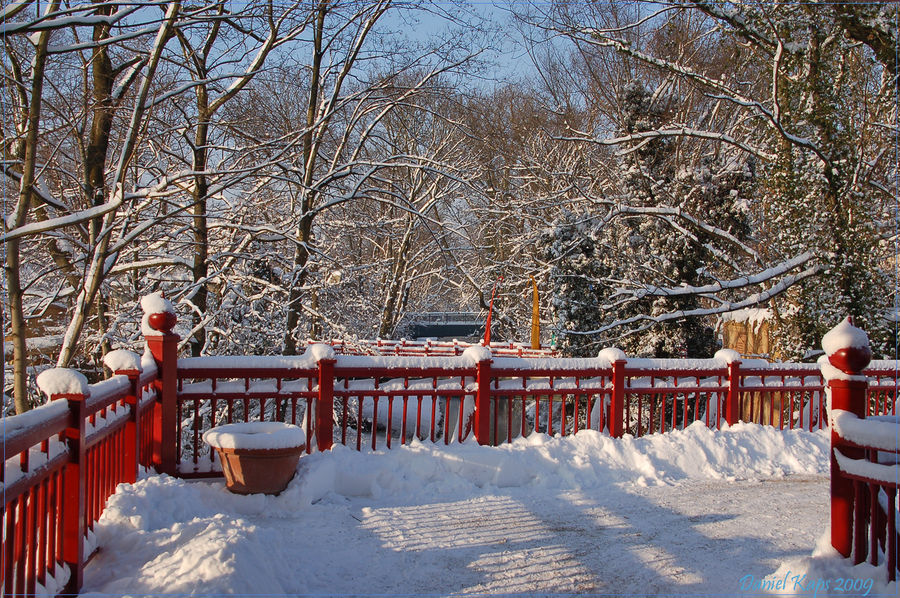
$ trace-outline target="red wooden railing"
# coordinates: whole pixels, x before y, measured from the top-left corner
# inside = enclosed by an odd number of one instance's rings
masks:
[[[892,400],[896,393],[896,369],[892,374],[883,369],[875,377],[864,369],[870,358],[868,347],[847,346],[829,356],[823,368],[829,375],[828,385],[831,393],[832,410],[831,445],[831,545],[845,557],[852,557],[854,565],[867,560],[873,565],[878,565],[881,552],[889,581],[895,581],[898,569],[897,543],[898,491],[900,484],[900,419],[895,415],[883,415],[887,408],[883,399],[886,395]],[[887,377],[893,377],[892,386],[884,381]],[[873,412],[882,414],[869,417]]]
[[[302,426],[307,433],[307,452],[327,450],[336,442],[360,449],[390,448],[417,440],[442,443],[461,442],[473,435],[480,444],[498,444],[536,432],[563,436],[587,429],[607,432],[614,437],[672,431],[700,421],[713,428],[736,423],[755,410],[757,421],[782,428],[820,429],[826,425],[823,379],[816,364],[770,364],[756,360],[741,362],[732,351],[707,360],[629,360],[618,350],[605,350],[594,359],[497,357],[485,348],[470,347],[457,357],[336,355],[332,347],[316,344],[299,357],[214,357],[177,359],[178,336],[170,332],[176,321],[169,317],[146,337],[150,354],[140,367],[121,368],[112,379],[87,387],[82,393],[52,395],[50,404],[6,420],[2,555],[0,559],[0,586],[5,594],[35,594],[39,585],[72,593],[80,588],[84,562],[93,549],[92,529],[118,482],[134,482],[141,466],[183,477],[219,476],[219,464],[201,440],[203,432],[222,423],[255,419],[287,421]],[[868,414],[894,414],[896,390],[896,363],[883,361],[864,371],[871,378],[861,412]]]
[[[81,586],[84,563],[95,547],[93,528],[117,484],[136,481],[139,467],[154,465],[154,414],[156,369],[151,360],[142,372],[137,369],[119,372],[114,377],[78,392],[53,393],[49,404],[4,421],[4,440],[5,466],[2,472],[3,498],[3,538],[0,547],[0,582],[4,595],[36,595],[39,583],[43,593],[76,593]]]

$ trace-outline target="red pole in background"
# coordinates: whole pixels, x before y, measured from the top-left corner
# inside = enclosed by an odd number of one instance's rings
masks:
[[[483,345],[489,347],[491,340],[491,323],[493,306],[498,284],[502,282],[503,278],[502,276],[495,281],[492,292],[489,308],[489,312],[486,321],[486,327]]]

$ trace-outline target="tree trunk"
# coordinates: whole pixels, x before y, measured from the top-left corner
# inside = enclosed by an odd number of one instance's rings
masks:
[[[199,325],[205,317],[208,307],[208,260],[209,244],[207,214],[208,179],[204,173],[207,166],[208,152],[207,148],[208,138],[209,116],[207,109],[207,96],[205,85],[197,87],[197,99],[200,121],[196,130],[193,163],[195,174],[192,204],[192,224],[194,240],[194,249],[192,263],[192,275],[196,290],[192,299],[197,311],[194,315],[195,322],[198,327],[190,343],[192,356],[196,357],[202,355],[206,340],[205,328]]]
[[[320,0],[315,24],[313,58],[310,79],[310,89],[307,107],[306,129],[302,140],[302,156],[304,168],[303,183],[303,194],[301,200],[301,217],[297,232],[297,242],[294,258],[294,269],[295,275],[290,288],[286,320],[286,327],[283,345],[283,355],[295,355],[297,351],[297,340],[296,336],[303,295],[303,287],[308,277],[309,245],[311,241],[312,221],[311,209],[314,203],[314,193],[311,189],[315,168],[314,131],[319,100],[321,69],[323,54],[322,48],[325,18],[328,12],[328,0]]]
[[[16,238],[7,241],[5,265],[10,312],[11,333],[13,346],[13,364],[14,398],[17,413],[22,413],[30,409],[27,394],[27,373],[28,359],[26,347],[26,329],[20,272],[20,240]],[[32,188],[35,182],[36,156],[37,148],[45,65],[50,34],[49,30],[41,33],[38,38],[33,65],[31,97],[29,105],[19,196],[13,220],[13,228],[23,226],[27,217],[31,200]],[[56,11],[59,5],[59,0],[52,0],[47,8],[48,13]]]

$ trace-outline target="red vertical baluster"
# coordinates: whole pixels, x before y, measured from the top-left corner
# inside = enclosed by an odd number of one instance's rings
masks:
[[[52,484],[52,489],[50,495],[50,510],[51,516],[48,523],[50,527],[49,532],[48,559],[50,559],[49,568],[49,572],[52,576],[56,576],[56,569],[57,563],[61,561],[61,554],[60,550],[63,526],[62,511],[60,503],[63,490],[63,473],[59,471],[51,476]]]
[[[436,413],[437,407],[436,407],[438,398],[437,395],[432,395],[432,401],[430,423],[430,441],[434,444],[436,437]]]
[[[897,489],[888,485],[885,489],[887,496],[887,538],[886,563],[888,570],[888,581],[892,582],[896,580],[897,563],[897,552],[896,503]]]
[[[37,486],[32,486],[27,493],[26,524],[26,540],[25,545],[27,561],[26,570],[26,592],[31,596],[35,594],[35,588],[37,573],[37,557],[38,549],[37,542],[38,514],[36,502],[37,502]]]
[[[6,596],[12,596],[15,592],[14,584],[15,578],[15,565],[18,561],[19,557],[19,550],[16,540],[16,512],[19,499],[14,499],[7,504],[5,509],[6,523],[4,566],[5,574],[4,592]]]
[[[46,574],[48,566],[48,556],[53,554],[49,553],[48,530],[48,522],[52,522],[48,501],[48,495],[51,478],[48,477],[41,481],[37,509],[39,516],[38,560],[37,565],[39,583],[46,586]]]
[[[549,383],[550,391],[547,396],[548,402],[548,407],[547,411],[548,415],[548,421],[547,434],[552,437],[553,435],[553,423],[552,419],[553,411],[553,393],[555,386],[555,380],[553,376],[549,376]]]
[[[854,481],[854,542],[853,546],[854,564],[862,563],[867,558],[867,514],[868,492],[866,492],[866,483],[859,481]]]
[[[361,452],[361,439],[363,416],[363,405],[364,395],[358,395],[357,398],[357,439],[357,450]]]
[[[16,563],[15,580],[15,592],[20,595],[24,595],[25,591],[25,582],[26,552],[27,548],[25,536],[26,530],[26,496],[23,494],[17,498],[17,512],[15,531],[15,559]]]
[[[521,436],[524,437],[527,435],[526,424],[526,418],[525,416],[527,403],[527,399],[524,393],[521,397],[521,416],[520,420],[521,426]]]
[[[507,406],[507,413],[506,438],[507,442],[511,442],[513,435],[512,428],[513,430],[513,422],[514,400],[514,396],[509,395],[504,398]]]
[[[879,525],[880,506],[878,504],[878,487],[872,483],[867,484],[868,490],[868,513],[870,518],[869,523],[869,534],[870,544],[869,551],[870,563],[877,566],[878,562],[878,552],[879,548],[878,543],[878,534],[877,529]]]
[[[377,442],[376,434],[378,419],[378,410],[379,396],[376,394],[372,396],[373,402],[373,412],[371,430],[371,446],[373,451],[376,450],[376,440]],[[375,388],[379,387],[378,386],[376,381]]]
[[[637,404],[636,425],[635,436],[638,437],[643,434],[643,419],[642,415],[643,409],[643,403],[646,401],[652,405],[653,400],[653,396],[650,395],[636,394]],[[630,414],[629,416],[629,424],[630,422]]]
[[[348,387],[348,381],[345,377],[344,384],[344,393],[342,401],[342,421],[341,444],[345,446],[347,443],[346,438],[347,428],[349,424],[349,406],[348,395],[346,391]]]
[[[603,395],[601,394],[597,395],[588,394],[584,395],[585,405],[585,414],[586,416],[584,429],[593,429],[592,422],[594,405],[598,401],[602,403],[603,399]],[[602,425],[600,429],[602,431]]]
[[[465,423],[464,420],[464,411],[463,407],[464,403],[464,399],[460,397],[460,407],[458,410],[457,433],[457,442],[461,443],[464,439],[468,432],[468,430],[464,430]]]

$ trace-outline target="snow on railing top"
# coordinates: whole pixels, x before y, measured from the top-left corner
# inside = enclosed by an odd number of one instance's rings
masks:
[[[837,409],[832,412],[831,420],[834,430],[844,439],[856,445],[892,452],[900,452],[900,426],[900,416],[879,416],[862,419],[850,412]]]
[[[73,394],[89,395],[90,391],[88,382],[85,376],[79,372],[68,368],[51,368],[40,373],[37,377],[36,381],[39,388],[43,392],[48,396]]]
[[[838,450],[834,450],[834,454],[840,469],[843,473],[888,485],[896,486],[898,480],[900,480],[900,466],[895,464],[889,465],[876,463],[861,459],[853,459],[843,454]]]
[[[309,346],[302,355],[294,356],[213,356],[182,358],[178,360],[178,369],[187,371],[199,369],[241,369],[245,370],[288,369],[306,370],[315,369],[320,360],[329,359],[335,359],[336,355],[332,347],[325,344],[315,344]]]
[[[103,364],[113,372],[128,371],[133,371],[142,372],[143,368],[141,362],[141,356],[133,352],[122,349],[119,349],[108,352],[103,358]]]

